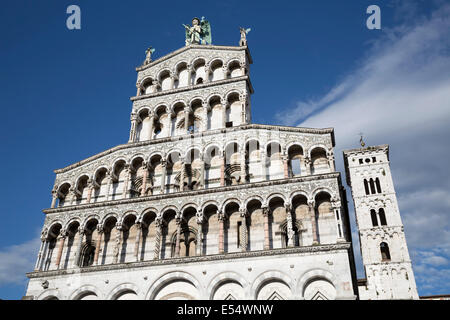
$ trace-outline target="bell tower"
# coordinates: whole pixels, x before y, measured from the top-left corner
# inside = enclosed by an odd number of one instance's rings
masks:
[[[418,299],[418,295],[410,258],[405,237],[404,229],[399,210],[390,169],[389,158],[389,146],[385,145],[365,147],[344,151],[344,158],[347,182],[351,188],[360,240],[361,252],[367,280],[366,285],[359,287],[360,299]]]

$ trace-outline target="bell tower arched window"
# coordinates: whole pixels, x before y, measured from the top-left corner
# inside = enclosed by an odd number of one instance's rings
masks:
[[[387,243],[383,242],[380,245],[380,249],[382,261],[389,261],[391,260],[390,251]]]

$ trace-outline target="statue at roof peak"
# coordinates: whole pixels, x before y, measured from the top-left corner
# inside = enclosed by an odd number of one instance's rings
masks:
[[[203,16],[200,21],[200,19],[196,17],[192,19],[192,26],[190,26],[183,24],[185,31],[185,45],[196,44],[211,44],[211,29],[210,24]]]

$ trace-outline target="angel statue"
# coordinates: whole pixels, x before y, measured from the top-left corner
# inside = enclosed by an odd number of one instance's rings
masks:
[[[185,27],[186,35],[185,45],[194,44],[211,44],[211,29],[210,24],[203,16],[200,21],[200,19],[196,17],[192,19],[192,27],[182,24]]]
[[[243,29],[245,28],[240,27],[240,34],[241,36],[239,44],[241,46],[246,46],[247,44],[246,36],[251,30],[251,28]]]
[[[150,46],[145,52],[146,54],[146,58],[144,62],[144,65],[146,65],[150,63],[152,61],[151,57],[152,53],[156,50]]]

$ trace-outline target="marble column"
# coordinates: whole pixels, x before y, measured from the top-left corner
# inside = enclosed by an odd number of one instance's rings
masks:
[[[164,160],[162,160],[161,163],[162,176],[161,177],[161,194],[165,194],[166,192],[166,172],[167,162]]]
[[[77,266],[77,264],[80,268],[82,266],[81,255],[81,251],[85,230],[80,227],[78,230],[79,232],[79,240],[76,253],[75,260],[73,264],[73,266]]]
[[[240,182],[241,184],[245,184],[246,182],[247,172],[246,168],[245,145],[242,152],[241,150],[240,156],[241,164],[240,163],[241,168],[240,177]]]
[[[223,66],[222,69],[223,75],[223,79],[227,79],[228,77],[228,70],[227,66]]]
[[[267,207],[263,207],[262,210],[263,210],[264,224],[264,231],[265,237],[264,246],[264,250],[269,250],[270,248],[270,243],[269,224],[269,208]]]
[[[197,228],[196,251],[196,255],[198,256],[202,255],[203,237],[203,224],[202,211],[198,211],[197,214]]]
[[[222,128],[226,128],[226,121],[227,123],[226,114],[226,110],[228,106],[228,102],[226,100],[222,99],[221,101],[222,109]]]
[[[336,225],[337,238],[337,242],[344,242],[346,241],[344,235],[342,219],[341,212],[341,205],[339,201],[332,203],[332,209],[335,217]]]
[[[242,218],[242,222],[241,229],[242,227],[241,234],[241,248],[242,252],[244,252],[248,250],[248,236],[247,221],[247,217],[246,210],[241,210],[240,214]]]
[[[310,175],[312,174],[311,165],[311,160],[307,155],[304,159],[305,163],[306,175]]]
[[[173,115],[170,111],[167,115],[168,119],[168,122],[167,137],[171,137],[172,135],[172,115]]]
[[[92,198],[92,194],[94,187],[93,181],[92,179],[88,179],[88,185],[87,183],[88,191],[87,196],[86,203],[90,203]]]
[[[290,204],[286,204],[285,206],[287,225],[287,231],[286,229],[288,241],[287,244],[288,247],[292,247],[295,245],[294,242],[294,237],[295,233],[293,229],[292,212],[292,208]]]
[[[201,158],[201,163],[200,180],[200,188],[202,188],[202,189],[206,188],[205,177],[205,165],[206,165],[204,160],[204,156],[202,153]]]
[[[207,83],[211,82],[210,79],[211,71],[212,73],[210,65],[206,64],[208,65],[205,65],[205,83]]]
[[[179,189],[180,192],[184,191],[184,187],[185,173],[186,169],[185,168],[186,165],[184,159],[181,159],[182,163],[181,164],[180,174]]]
[[[336,171],[335,168],[335,158],[333,153],[331,153],[328,158],[329,166],[331,172],[335,172]]]
[[[311,222],[313,239],[313,245],[315,244],[319,244],[317,230],[317,223],[315,209],[315,201],[313,200],[309,200],[311,201],[308,201],[309,210]]]
[[[129,187],[128,189],[129,182],[131,179],[131,170],[129,166],[130,165],[125,165],[125,169],[124,167],[125,173],[125,178],[122,193],[122,198],[125,199],[129,198]]]
[[[137,231],[135,242],[135,251],[134,253],[136,261],[137,263],[139,260],[139,251],[141,238],[142,226],[140,222],[138,222],[136,223]]]
[[[132,113],[131,116],[130,121],[131,119],[131,126],[129,139],[128,143],[132,143],[136,141],[136,133],[138,121],[138,116],[136,113]]]
[[[67,199],[68,197],[70,201],[70,205],[74,205],[72,204],[76,203],[77,196],[75,192],[75,190],[72,186],[69,190],[69,192],[67,196],[66,197]]]
[[[41,243],[40,248],[38,253],[38,257],[36,262],[34,270],[37,271],[39,271],[41,268],[41,263],[43,254],[44,246],[45,248],[46,239],[44,235],[41,235]]]
[[[102,242],[103,230],[102,226],[98,225],[97,226],[98,235],[95,249],[94,260],[93,265],[98,265],[98,261],[100,250],[101,244]]]
[[[148,171],[148,165],[147,163],[143,163],[143,168],[144,172],[143,174],[142,189],[141,196],[146,196],[147,194],[146,190],[147,190]]]
[[[175,255],[174,256],[178,258],[179,256],[180,258],[180,249],[181,233],[181,229],[182,219],[180,218],[176,218],[177,231],[176,236],[175,253]]]
[[[190,111],[188,107],[185,107],[184,110],[184,134],[187,134],[188,133],[189,125],[189,115]]]
[[[111,170],[108,170],[106,174],[107,182],[106,194],[105,197],[106,201],[110,200],[111,194],[110,195],[111,191],[110,193],[113,177],[112,179],[112,174]]]
[[[64,230],[60,230],[60,233],[58,237],[58,251],[57,253],[55,265],[56,265],[56,269],[59,269],[61,258],[64,246],[66,235],[65,231]]]
[[[287,155],[283,155],[282,160],[283,160],[284,172],[284,178],[287,179],[289,178],[288,160],[288,156]]]
[[[266,158],[266,153],[267,152],[263,151],[261,153],[261,164],[262,168],[261,173],[262,177],[262,181],[266,181],[267,179],[267,175]]]
[[[154,122],[155,118],[153,114],[151,114],[149,115],[150,121],[149,130],[148,134],[149,140],[152,140],[153,139],[154,129]]]
[[[115,245],[113,253],[113,264],[117,264],[119,260],[119,257],[121,253],[121,248],[120,248],[122,240],[122,225],[118,223],[116,225],[117,232],[116,236]]]
[[[57,191],[52,191],[52,197],[51,208],[55,208],[57,199],[58,199]]]
[[[220,184],[221,186],[225,186],[225,177],[226,159],[226,155],[224,151],[222,154],[221,164],[220,173]]]
[[[219,226],[219,254],[224,254],[224,229],[225,217],[224,213],[219,212],[218,214]]]
[[[192,84],[192,75],[193,69],[192,65],[187,65],[187,82],[188,84],[186,85],[191,86]]]
[[[202,103],[203,107],[203,110],[202,108],[203,113],[202,126],[202,131],[207,131],[208,129],[208,115],[209,107],[208,102],[204,102]]]
[[[154,260],[156,260],[160,259],[161,243],[162,229],[163,225],[161,220],[160,219],[156,219],[155,221],[156,231],[155,239],[154,254]]]

